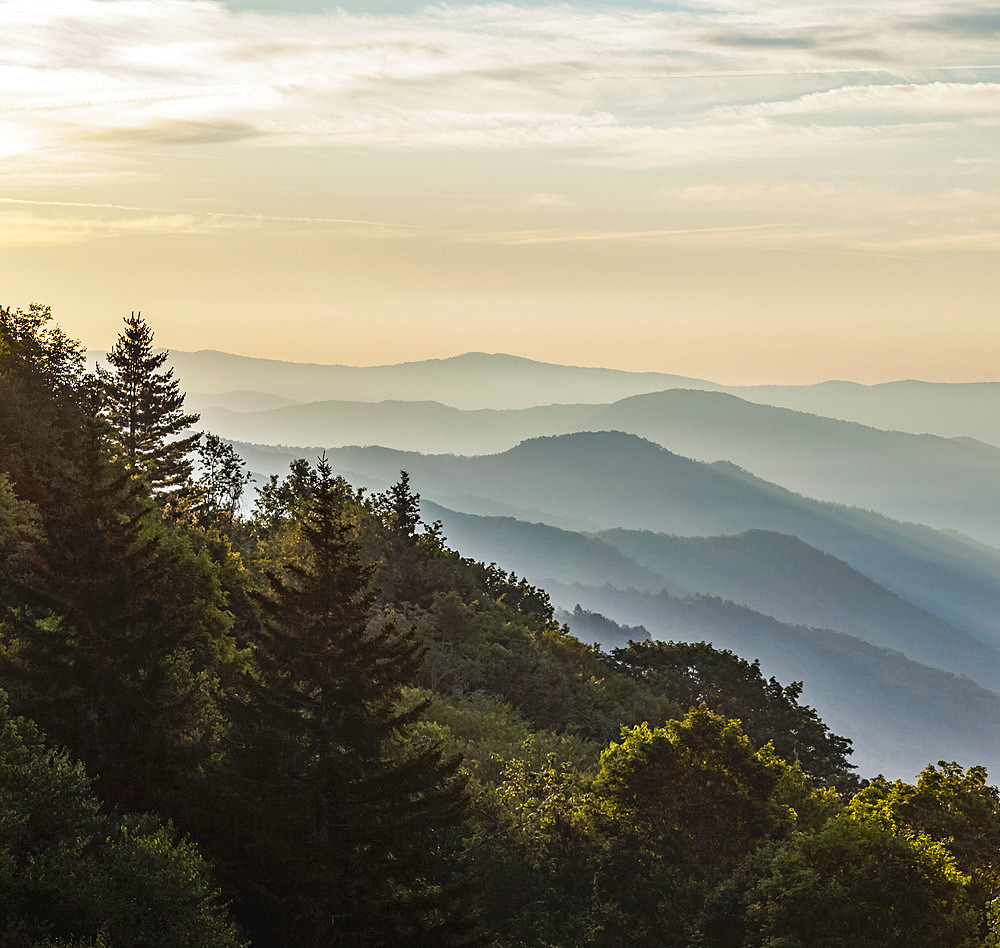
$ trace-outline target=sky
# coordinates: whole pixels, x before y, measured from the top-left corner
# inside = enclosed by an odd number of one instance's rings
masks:
[[[547,361],[663,371],[736,384],[922,378],[944,381],[1000,380],[1000,16],[996,4],[946,0],[627,2],[422,3],[417,0],[360,0],[329,4],[307,0],[0,0],[0,305],[50,304],[61,327],[93,349],[109,347],[132,309],[146,316],[160,344],[185,351],[206,348],[295,361],[379,364],[477,351],[508,352]]]

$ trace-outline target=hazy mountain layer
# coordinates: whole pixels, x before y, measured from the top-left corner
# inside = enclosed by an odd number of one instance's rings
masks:
[[[527,409],[462,411],[433,402],[315,402],[259,411],[236,412],[222,408],[202,407],[202,426],[234,440],[274,444],[377,445],[426,453],[482,454],[506,450],[531,437],[597,430],[620,430],[646,437],[683,456],[705,461],[728,460],[786,488],[820,499],[866,507],[897,518],[962,531],[986,543],[1000,544],[1000,449],[975,441],[879,430],[859,424],[748,402],[724,393],[677,389],[627,398],[608,405],[554,405]]]
[[[651,639],[649,632],[643,626],[624,626],[600,614],[583,609],[577,604],[572,611],[564,609],[556,609],[554,615],[556,620],[567,625],[573,635],[581,641],[588,644],[598,644],[606,653],[616,648],[625,647],[632,641],[644,642]]]
[[[596,538],[539,523],[530,523],[509,517],[483,517],[455,512],[423,499],[422,506],[424,519],[441,521],[449,543],[465,555],[487,563],[492,562],[538,583],[544,578],[598,585],[609,583],[618,587],[633,587],[655,591],[667,588],[682,595],[693,587],[676,585],[659,573],[646,568],[611,545]]]
[[[1000,713],[1000,695],[965,678],[919,664],[898,653],[879,648],[842,633],[785,624],[741,606],[708,597],[683,598],[577,585],[549,584],[554,603],[570,608],[575,605],[613,617],[617,622],[644,626],[655,639],[684,641],[708,640],[718,648],[728,648],[740,655],[760,658],[763,673],[783,681],[805,681],[804,699],[811,703],[835,732],[852,736],[855,748],[853,759],[863,774],[884,773],[893,777],[911,777],[932,760],[942,759],[985,763],[993,773],[1000,765],[994,729]]]
[[[296,400],[265,392],[249,391],[232,391],[212,394],[187,392],[185,406],[187,410],[203,414],[218,411],[224,414],[228,412],[239,414],[245,413],[250,414],[261,412],[265,413],[273,410],[301,404]],[[225,433],[209,423],[200,425],[221,435]]]
[[[674,595],[708,594],[738,603],[785,623],[835,629],[875,645],[895,649],[924,664],[966,675],[985,687],[1000,691],[1000,652],[894,594],[840,560],[813,548],[794,537],[759,530],[726,537],[679,537],[640,531],[611,530],[592,538],[541,524],[530,524],[510,519],[460,514],[426,503],[427,515],[441,521],[450,543],[476,557],[517,572],[545,589],[557,583],[605,586],[655,593],[665,590]]]
[[[1000,382],[941,383],[907,380],[868,386],[839,380],[801,386],[731,386],[664,373],[645,373],[551,364],[504,354],[468,353],[450,358],[370,367],[306,364],[251,358],[213,351],[185,352],[173,350],[169,359],[187,391],[202,393],[264,392],[298,401],[345,400],[351,401],[430,400],[460,408],[512,409],[551,404],[608,403],[633,395],[678,388],[728,392],[748,401],[814,413],[880,428],[953,437],[972,437],[1000,446]],[[242,404],[236,399],[224,406],[236,410],[260,410],[252,399]],[[89,359],[101,358],[104,353],[92,352]]]
[[[796,536],[817,549],[832,554],[906,600],[993,645],[1000,643],[1000,553],[915,524],[906,524],[862,510],[814,501],[752,476],[728,463],[704,464],[679,457],[650,442],[622,433],[604,432],[535,439],[497,456],[477,457],[428,456],[384,449],[339,449],[328,452],[333,465],[356,483],[383,486],[395,480],[401,468],[409,471],[415,488],[427,498],[457,511],[540,521],[569,530],[636,529],[686,536],[715,536],[760,529]],[[290,458],[311,452],[243,447],[252,469],[266,473],[284,471]]]
[[[296,363],[246,357],[209,350],[190,352],[170,350],[170,363],[187,390],[207,394],[240,391],[268,393],[299,401],[340,400],[366,401],[401,400],[433,400],[463,408],[518,408],[551,403],[610,402],[634,394],[674,387],[719,388],[714,383],[663,373],[644,373],[550,364],[503,354],[468,353],[450,358],[368,367]],[[91,352],[90,361],[103,357],[103,353]]]
[[[754,386],[721,388],[746,400],[854,421],[875,427],[917,433],[930,433],[950,437],[968,436],[1000,446],[1000,382],[962,383],[938,383],[915,380],[902,380],[869,386],[843,381],[831,381],[809,386]]]

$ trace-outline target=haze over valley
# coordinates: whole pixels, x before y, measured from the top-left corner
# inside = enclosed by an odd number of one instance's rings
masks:
[[[1000,449],[982,438],[997,436],[983,408],[1000,386],[918,383],[731,389],[693,379],[547,364],[475,353],[447,360],[367,368],[266,362],[213,353],[176,354],[202,391],[214,377],[218,392],[190,395],[206,427],[230,439],[259,481],[284,473],[294,459],[324,457],[354,485],[384,491],[405,469],[422,498],[425,518],[440,521],[447,541],[468,556],[501,566],[546,589],[569,617],[577,606],[665,640],[705,640],[761,661],[765,674],[805,682],[805,697],[854,740],[861,767],[903,775],[951,747],[1000,765],[971,707],[989,707],[1000,693],[1000,465]],[[898,427],[882,428],[839,416],[891,417]],[[810,412],[767,403],[808,404]]]

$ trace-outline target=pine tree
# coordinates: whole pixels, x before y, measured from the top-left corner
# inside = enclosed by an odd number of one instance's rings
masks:
[[[437,743],[412,739],[412,725],[424,707],[401,707],[402,690],[414,680],[421,655],[415,640],[371,619],[376,596],[370,586],[371,569],[362,563],[341,482],[321,460],[310,514],[302,529],[308,552],[304,560],[287,565],[283,576],[271,575],[272,595],[259,599],[267,621],[256,647],[258,687],[246,705],[253,718],[244,725],[234,787],[248,789],[241,795],[245,833],[238,862],[245,907],[241,917],[256,942],[323,946],[345,940],[358,944],[448,944],[462,941],[452,911],[459,904],[447,883],[452,867],[448,843],[456,842],[465,781],[457,775],[457,761],[444,759]]]
[[[399,604],[408,603],[424,608],[430,607],[440,577],[428,570],[435,558],[433,553],[442,549],[442,527],[439,521],[427,526],[421,518],[420,495],[411,490],[409,474],[401,469],[399,479],[385,491],[372,497],[370,507],[382,523],[379,539],[381,563],[379,573],[379,580],[383,601]]]
[[[147,471],[151,487],[161,491],[178,487],[191,476],[192,464],[188,457],[199,440],[199,434],[177,437],[199,420],[200,415],[183,413],[184,394],[180,391],[172,369],[161,370],[169,354],[165,351],[157,353],[152,349],[153,332],[139,314],[133,313],[125,319],[125,329],[107,355],[108,368],[98,366],[97,370],[103,389],[106,416],[114,430],[125,461],[131,471]]]
[[[186,539],[165,528],[140,484],[118,463],[110,463],[96,440],[80,458],[73,478],[66,483],[63,509],[46,511],[47,536],[41,551],[42,564],[25,590],[26,610],[12,637],[14,646],[5,667],[18,710],[28,713],[82,757],[95,774],[103,797],[132,809],[172,808],[172,797],[210,755],[216,716],[213,693],[220,674],[234,658],[231,625],[215,570],[206,555],[195,555]]]
[[[91,767],[102,795],[121,805],[144,810],[165,803],[206,759],[219,724],[215,696],[220,677],[232,669],[236,653],[217,571],[205,552],[196,553],[186,537],[165,527],[143,482],[110,456],[119,446],[108,446],[109,425],[94,416],[90,385],[82,373],[83,351],[49,324],[48,309],[34,307],[27,313],[0,310],[0,468],[10,473],[0,486],[0,601],[0,677],[17,712],[29,714]]]

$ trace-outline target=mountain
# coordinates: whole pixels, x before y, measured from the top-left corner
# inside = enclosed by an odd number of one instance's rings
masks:
[[[1000,382],[938,383],[915,380],[901,380],[873,385],[864,385],[843,381],[830,381],[814,385],[723,387],[727,391],[749,401],[814,413],[857,422],[875,427],[915,433],[930,433],[950,437],[971,437],[1000,446]]]
[[[906,380],[870,385],[839,381],[794,386],[732,386],[672,374],[560,365],[505,354],[467,353],[447,358],[377,366],[326,365],[255,358],[210,350],[191,352],[171,349],[169,361],[185,391],[212,394],[248,391],[275,395],[296,401],[434,401],[462,409],[514,409],[553,404],[608,403],[634,395],[678,388],[725,392],[750,402],[786,408],[864,424],[871,427],[947,437],[969,437],[1000,446],[1000,382],[946,383]],[[260,410],[250,400],[243,405],[233,401],[224,407],[249,411]],[[105,353],[91,350],[87,361],[102,360]]]
[[[785,623],[839,630],[876,646],[892,648],[923,664],[962,674],[987,687],[1000,692],[1000,651],[892,593],[837,558],[814,549],[795,537],[757,530],[733,536],[679,537],[643,531],[610,530],[591,536],[506,518],[462,515],[425,502],[425,517],[441,521],[448,541],[474,558],[494,562],[549,590],[559,584],[628,589],[656,594],[664,590],[674,596],[708,595],[729,600]],[[568,609],[576,603],[560,603]]]
[[[270,444],[323,444],[328,446],[373,445],[432,453],[485,454],[508,449],[528,437],[581,430],[589,427],[588,420],[598,406],[584,405],[552,405],[539,408],[504,410],[485,409],[462,410],[433,401],[393,401],[371,402],[330,400],[285,406],[267,410],[228,410],[222,407],[207,407],[202,410],[201,427],[233,440]]]
[[[643,626],[623,626],[600,614],[583,609],[577,604],[572,611],[557,608],[554,613],[555,620],[568,626],[572,634],[582,642],[590,644],[598,644],[604,651],[609,652],[613,649],[627,646],[630,641],[645,642],[652,638]]]
[[[985,763],[992,773],[1000,769],[1000,755],[996,748],[996,728],[1000,715],[1000,695],[963,677],[917,663],[899,653],[876,647],[847,634],[786,624],[732,603],[709,597],[676,598],[664,593],[660,595],[578,585],[553,584],[549,590],[557,604],[580,604],[583,609],[614,617],[615,622],[644,626],[656,640],[706,641],[744,656],[759,658],[763,673],[783,681],[804,681],[803,700],[814,706],[834,732],[852,736],[855,748],[853,761],[864,775],[882,772],[892,777],[909,777],[936,759]]]
[[[203,414],[216,410],[237,415],[246,413],[265,412],[298,404],[295,400],[265,392],[249,391],[233,391],[211,394],[192,392],[186,393],[185,406],[187,411]],[[223,432],[210,424],[202,424],[200,427],[222,434]]]
[[[965,539],[861,510],[810,499],[753,476],[729,463],[706,464],[683,458],[638,437],[617,432],[598,432],[534,439],[501,454],[482,457],[428,456],[379,448],[347,448],[328,451],[331,464],[353,482],[379,489],[396,480],[401,469],[409,471],[414,487],[427,499],[461,512],[541,522],[569,530],[596,531],[621,528],[687,536],[715,536],[762,530],[796,536],[813,547],[840,559],[890,591],[989,644],[1000,645],[1000,553]],[[282,473],[293,456],[315,456],[276,448],[240,446],[253,471]]]
[[[729,460],[763,478],[814,498],[871,508],[892,517],[961,531],[983,542],[1000,545],[1000,449],[974,440],[884,431],[855,423],[748,402],[725,393],[675,389],[625,398],[610,404],[553,405],[519,410],[464,411],[433,402],[388,401],[379,403],[331,401],[289,405],[267,410],[235,412],[221,407],[201,407],[203,428],[236,440],[275,444],[373,445],[432,453],[481,454],[507,450],[526,438],[583,431],[620,430],[647,438],[682,456],[704,461]]]
[[[687,592],[689,588],[675,585],[658,573],[644,567],[611,545],[599,539],[539,523],[529,523],[510,517],[483,517],[455,512],[423,499],[420,507],[426,520],[442,522],[449,544],[471,558],[489,563],[494,562],[539,584],[548,579],[598,585],[608,583],[620,587],[632,586],[655,591],[667,588],[679,593]]]
[[[814,498],[873,509],[895,518],[920,522],[942,529],[957,529],[987,543],[1000,544],[1000,448],[972,440],[888,431],[798,411],[753,404],[724,393],[677,390],[633,397],[597,409],[589,420],[589,427],[622,430],[648,438],[683,456],[705,461],[728,460],[764,479]]]
[[[634,394],[674,387],[718,388],[715,383],[669,374],[557,365],[504,354],[468,353],[448,358],[377,366],[324,365],[254,358],[209,350],[190,352],[170,350],[169,362],[186,390],[210,394],[237,391],[265,392],[298,401],[341,400],[355,401],[432,400],[462,408],[518,408],[550,403],[609,402]],[[91,362],[104,356],[100,351],[87,354]]]

